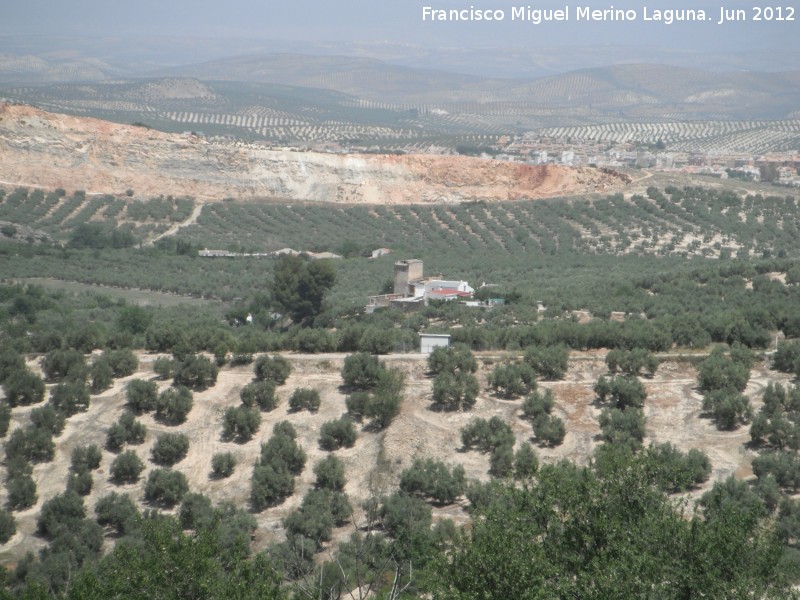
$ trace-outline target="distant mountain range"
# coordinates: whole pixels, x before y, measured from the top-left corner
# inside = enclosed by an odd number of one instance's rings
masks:
[[[483,146],[491,136],[563,127],[624,124],[653,124],[731,121],[743,122],[737,131],[766,127],[766,121],[793,121],[776,129],[782,132],[767,149],[792,146],[800,113],[800,69],[777,72],[734,71],[722,72],[656,64],[620,64],[537,77],[489,77],[400,65],[370,57],[291,53],[250,54],[176,66],[158,66],[132,50],[137,69],[79,53],[51,53],[40,56],[0,54],[0,98],[58,112],[103,118],[122,123],[141,123],[165,131],[199,131],[211,136],[225,136],[284,144],[331,143],[402,150],[409,148]]]
[[[158,71],[154,75],[179,75],[206,81],[245,81],[327,89],[378,102],[416,105],[432,103],[522,103],[533,105],[632,111],[639,115],[656,116],[666,110],[676,115],[699,110],[708,114],[740,118],[784,118],[800,109],[800,71],[772,73],[735,72],[719,73],[662,65],[636,64],[587,69],[536,79],[510,79],[484,78],[437,71],[396,66],[372,59],[348,57],[276,54],[267,56],[244,56]]]
[[[626,119],[779,119],[796,117],[800,108],[800,70],[784,72],[715,72],[653,64],[629,64],[579,70],[540,78],[491,78],[400,66],[370,58],[279,53],[266,55],[247,55],[183,66],[162,68],[148,71],[148,79],[171,78],[190,78],[206,82],[233,82],[280,85],[333,91],[350,96],[350,103],[357,106],[359,101],[378,103],[390,109],[438,106],[448,112],[463,112],[465,104],[479,105],[469,111],[492,115],[508,113],[571,113],[578,117],[596,115]],[[50,81],[64,82],[79,79],[98,82],[119,81],[122,75],[120,69],[98,60],[67,59],[57,68],[42,58],[0,55],[0,80],[42,83]],[[70,93],[80,96],[82,87]]]
[[[699,52],[677,42],[665,47],[649,43],[646,47],[621,41],[609,44],[581,44],[580,40],[570,39],[558,46],[536,43],[520,48],[508,43],[499,48],[478,44],[477,48],[451,44],[431,45],[385,42],[311,42],[303,40],[278,40],[242,38],[175,37],[155,36],[133,38],[104,33],[103,37],[8,35],[0,37],[0,81],[61,81],[81,81],[115,77],[147,76],[155,71],[238,56],[263,56],[285,54],[371,58],[395,66],[426,69],[494,78],[531,79],[583,69],[641,63],[660,64],[718,72],[733,71],[770,72],[800,70],[800,53],[787,50],[777,52],[762,48],[747,47],[727,52]]]

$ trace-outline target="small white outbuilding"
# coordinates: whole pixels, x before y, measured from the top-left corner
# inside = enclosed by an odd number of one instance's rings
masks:
[[[448,334],[440,334],[420,333],[420,349],[421,353],[426,354],[432,353],[434,349],[441,347],[446,348],[450,348],[450,338],[452,337]]]

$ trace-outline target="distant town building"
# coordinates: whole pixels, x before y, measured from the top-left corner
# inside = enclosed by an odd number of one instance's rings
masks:
[[[466,281],[441,279],[441,276],[429,278],[424,278],[423,261],[416,259],[407,259],[394,262],[394,278],[393,293],[374,296],[369,297],[365,312],[372,313],[378,308],[392,306],[407,309],[417,308],[426,305],[431,300],[465,300],[473,296],[474,290]]]
[[[253,258],[278,258],[284,256],[306,256],[312,259],[339,259],[343,256],[330,252],[321,252],[317,253],[309,251],[299,251],[289,248],[283,248],[275,251],[260,253],[242,253],[223,250],[213,250],[205,249],[197,251],[200,257],[211,258],[240,258],[244,257]]]

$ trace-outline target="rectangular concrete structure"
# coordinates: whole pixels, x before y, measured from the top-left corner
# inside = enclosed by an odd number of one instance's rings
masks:
[[[424,354],[430,354],[437,348],[441,347],[446,348],[450,347],[450,334],[434,334],[420,333],[420,351]]]

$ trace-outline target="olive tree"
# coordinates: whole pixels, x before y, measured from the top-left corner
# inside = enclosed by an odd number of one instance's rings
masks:
[[[213,454],[211,463],[213,475],[218,478],[226,478],[233,474],[236,464],[236,457],[230,452],[226,452],[222,453]]]
[[[179,386],[176,388],[169,388],[161,392],[158,397],[155,404],[155,413],[156,419],[165,424],[170,425],[178,425],[184,423],[193,406],[193,395],[190,389],[184,386]]]
[[[174,471],[169,469],[155,469],[149,473],[144,492],[145,499],[149,502],[165,507],[170,508],[179,503],[184,496],[189,490],[188,482],[184,474],[178,471]]]
[[[135,452],[130,450],[122,453],[115,458],[110,468],[110,472],[113,480],[117,483],[134,483],[138,480],[141,473],[144,468],[144,465]]]
[[[351,420],[346,417],[342,417],[339,419],[325,422],[320,429],[320,433],[319,444],[322,449],[330,451],[336,450],[342,447],[352,447],[356,441],[357,435],[356,429]]]
[[[184,459],[188,453],[189,445],[189,439],[185,434],[179,433],[164,433],[157,438],[152,450],[152,461],[158,465],[167,466],[171,466]]]

